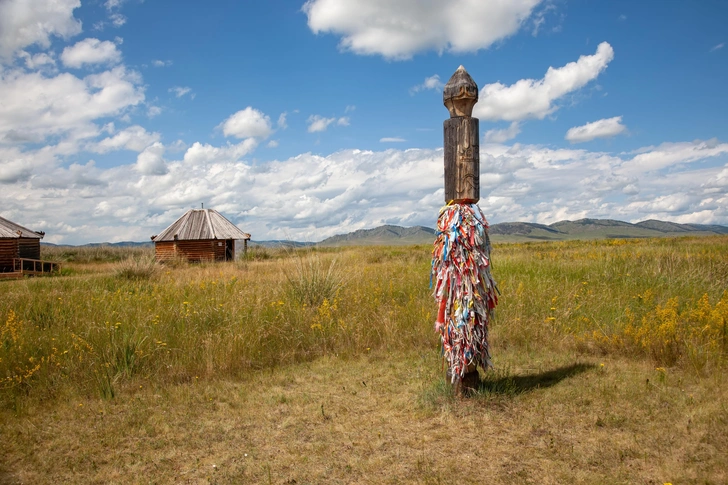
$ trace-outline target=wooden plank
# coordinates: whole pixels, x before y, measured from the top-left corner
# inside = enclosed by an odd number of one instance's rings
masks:
[[[0,280],[4,280],[19,279],[23,278],[23,274],[19,272],[11,272],[1,273],[0,271]]]
[[[0,239],[0,272],[13,272],[13,260],[18,257],[18,238],[6,238],[4,239]]]
[[[479,119],[470,117],[463,116],[446,119],[444,123],[444,158],[445,170],[444,174],[445,190],[445,202],[468,203],[477,203],[480,198],[480,190],[479,177],[480,173],[479,162]]]
[[[40,260],[41,256],[40,245],[40,239],[20,238],[18,241],[18,257],[22,258]]]
[[[158,261],[162,261],[180,257],[192,262],[211,261],[226,261],[226,240],[211,240],[180,240],[172,242],[165,241],[159,242],[155,242],[155,256]],[[233,260],[234,258],[234,241],[233,243]]]

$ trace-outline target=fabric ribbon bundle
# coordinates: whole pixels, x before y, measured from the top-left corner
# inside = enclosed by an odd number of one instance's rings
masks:
[[[488,329],[497,302],[496,285],[490,274],[490,246],[487,221],[477,204],[449,204],[441,209],[438,221],[438,233],[434,244],[430,286],[435,283],[434,296],[439,306],[435,328],[440,333],[444,357],[448,365],[452,381],[463,377],[470,367],[479,365],[485,370],[491,366],[488,338]]]

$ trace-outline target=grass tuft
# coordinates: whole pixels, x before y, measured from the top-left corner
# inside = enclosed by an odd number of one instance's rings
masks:
[[[146,256],[139,257],[131,257],[117,264],[115,274],[118,278],[130,280],[149,280],[157,274],[158,270],[158,266],[154,257]]]
[[[290,298],[299,303],[312,307],[318,307],[325,301],[331,302],[335,299],[337,292],[345,285],[345,279],[342,270],[338,267],[336,258],[326,262],[318,253],[307,251],[304,255],[296,254],[292,261],[292,268],[286,274],[286,291]]]

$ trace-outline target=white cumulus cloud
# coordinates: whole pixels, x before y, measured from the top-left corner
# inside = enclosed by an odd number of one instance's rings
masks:
[[[109,18],[113,26],[118,28],[122,26],[126,23],[127,19],[124,15],[117,13],[113,13],[115,14],[111,14]]]
[[[516,33],[541,0],[457,0],[443,1],[421,0],[366,0],[307,0],[302,9],[308,17],[308,26],[315,33],[331,33],[341,36],[340,49],[366,55],[378,54],[390,59],[407,59],[416,53],[428,50],[456,52],[472,52],[486,48],[498,41]]]
[[[97,119],[121,114],[128,108],[135,106],[144,101],[144,90],[138,73],[128,70],[121,65],[110,70],[80,78],[68,73],[62,73],[49,78],[38,72],[27,73],[19,70],[13,70],[0,72],[0,90],[3,94],[3,107],[0,111],[0,140],[11,138],[23,138],[41,140],[53,135],[65,135],[82,132],[95,136],[99,133],[93,122]]]
[[[287,122],[287,112],[282,112],[279,116],[277,123],[278,128],[282,129],[286,129],[288,127]]]
[[[161,114],[162,112],[162,108],[157,106],[152,105],[151,107],[150,105],[147,111],[147,117],[152,118]]]
[[[156,142],[145,149],[138,155],[136,164],[135,166],[136,170],[145,175],[163,175],[168,173],[167,165],[163,157],[165,149],[164,145],[160,142]]]
[[[174,86],[176,87],[169,88],[168,91],[169,92],[173,94],[178,98],[180,98],[187,94],[191,93],[192,89],[190,87]],[[194,94],[190,96],[194,99]]]
[[[486,143],[503,143],[516,137],[521,131],[519,122],[515,121],[510,124],[509,128],[501,129],[493,129],[486,131],[484,135],[484,139]]]
[[[20,51],[17,56],[25,60],[25,64],[28,69],[33,70],[40,69],[46,66],[55,66],[56,62],[51,54],[43,53],[37,53],[32,55],[25,51]]]
[[[321,132],[326,131],[329,125],[330,125],[338,120],[335,118],[326,118],[322,116],[318,115],[311,115],[307,120],[309,133]]]
[[[233,136],[240,139],[247,138],[259,138],[264,139],[271,135],[273,131],[270,118],[260,111],[249,106],[233,114],[222,123],[222,129],[225,136]]]
[[[115,43],[108,41],[101,41],[95,38],[87,38],[71,46],[65,48],[60,56],[62,61],[65,66],[73,68],[79,68],[86,64],[118,64],[121,60],[121,53],[118,51]]]
[[[435,75],[425,78],[424,82],[410,88],[410,94],[414,94],[421,91],[426,90],[440,90],[444,87],[444,83],[440,79],[439,75],[435,74]]]
[[[480,92],[479,101],[474,107],[473,116],[486,120],[497,120],[516,121],[532,118],[541,119],[557,110],[556,101],[565,95],[581,88],[594,79],[605,69],[614,56],[613,48],[606,42],[602,42],[594,55],[583,55],[575,62],[571,62],[559,68],[549,67],[543,79],[522,79],[509,86],[498,83],[485,85]]]
[[[114,9],[120,8],[125,1],[126,0],[106,0],[108,1],[104,2],[104,6],[110,11]]]
[[[141,152],[147,147],[160,140],[160,134],[156,132],[151,133],[146,131],[145,128],[138,125],[134,125],[123,130],[110,137],[105,138],[98,142],[88,145],[87,150],[97,153],[105,153],[122,149]]]
[[[81,32],[81,22],[73,16],[73,11],[81,5],[80,0],[1,0],[0,5],[0,58],[9,59],[18,50],[28,46],[37,44],[44,48],[49,48],[51,36],[56,36],[66,39]]]
[[[259,160],[253,165],[242,158],[257,146],[255,137],[237,143],[214,146],[197,142],[188,148],[181,159],[165,160],[164,146],[156,141],[139,154],[136,163],[103,169],[91,163],[51,167],[39,175],[33,170],[47,154],[41,150],[26,153],[0,147],[0,158],[13,164],[0,164],[0,189],[4,197],[3,214],[11,218],[20,213],[26,225],[46,231],[48,242],[77,244],[94,241],[146,240],[203,200],[206,207],[216,208],[258,240],[288,238],[313,242],[335,234],[386,224],[433,226],[444,200],[442,149],[343,150],[323,156],[305,153],[282,160]],[[614,154],[577,149],[553,149],[539,145],[481,145],[481,207],[491,223],[514,221],[550,223],[560,220],[588,217],[637,221],[651,218],[689,222],[728,224],[728,145],[710,140],[648,146],[633,154]],[[664,160],[668,157],[671,170],[654,172],[642,164],[649,158]],[[629,172],[623,169],[630,164],[643,165],[641,170]]]
[[[626,132],[626,126],[622,124],[622,116],[618,116],[610,118],[603,119],[588,123],[584,125],[570,128],[566,134],[565,139],[573,143],[580,143],[590,141],[596,138],[606,138],[615,136]]]
[[[189,165],[193,166],[211,164],[209,163],[235,162],[247,154],[251,152],[257,147],[258,141],[254,138],[248,138],[237,144],[227,144],[226,146],[218,147],[197,142],[187,149],[184,156],[184,162]]]
[[[643,149],[629,161],[625,161],[620,167],[620,171],[629,174],[644,174],[687,163],[695,162],[728,154],[728,143],[721,143],[716,139],[698,140],[690,142],[664,143],[656,147],[648,147]]]

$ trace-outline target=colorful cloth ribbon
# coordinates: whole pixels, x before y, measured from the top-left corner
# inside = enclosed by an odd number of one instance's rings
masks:
[[[497,287],[490,273],[490,241],[488,235],[488,223],[477,204],[449,204],[441,209],[437,225],[438,229],[433,251],[430,287],[434,286],[434,296],[439,308],[435,329],[440,333],[444,358],[448,365],[453,384],[458,377],[462,378],[470,365],[479,365],[485,370],[491,366],[488,337],[488,330],[497,302]]]

